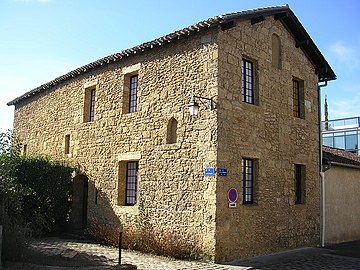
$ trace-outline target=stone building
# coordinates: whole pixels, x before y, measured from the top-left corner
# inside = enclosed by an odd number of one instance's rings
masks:
[[[74,200],[73,225],[81,229],[95,221],[114,225],[119,219],[124,230],[138,230],[150,240],[152,246],[179,247],[194,254],[212,258],[216,261],[227,261],[286,249],[319,244],[320,201],[319,94],[318,83],[336,79],[335,74],[306,31],[288,6],[280,6],[227,14],[211,18],[157,39],[106,57],[72,71],[30,91],[8,103],[15,106],[14,132],[21,138],[26,153],[43,153],[67,159],[77,166],[79,175],[74,178],[77,196]],[[188,109],[190,101],[193,109],[199,109],[198,115],[190,116]]]

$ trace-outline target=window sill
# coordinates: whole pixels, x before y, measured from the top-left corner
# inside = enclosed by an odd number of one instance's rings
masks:
[[[246,207],[255,207],[259,205],[256,203],[242,203],[239,205]]]
[[[92,124],[96,121],[86,121],[88,122],[83,122],[83,124],[88,125]]]
[[[254,104],[243,102],[241,102],[241,107],[245,107],[245,109],[250,111],[258,113],[259,111],[260,113],[261,108],[259,104]]]
[[[123,117],[125,115],[134,115],[135,113],[135,115],[140,111],[136,110],[138,111],[130,112],[124,112],[122,113]]]
[[[124,214],[137,215],[139,214],[139,209],[138,204],[134,204],[136,205],[116,205],[115,210],[116,214],[120,215]]]

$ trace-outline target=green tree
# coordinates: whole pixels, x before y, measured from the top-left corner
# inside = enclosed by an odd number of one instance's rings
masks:
[[[20,145],[17,145],[16,141],[13,137],[11,131],[0,132],[0,224],[3,225],[3,257],[6,259],[16,258],[21,256],[26,233],[25,224],[22,214],[23,211],[22,206],[22,202],[23,196],[26,192],[24,188],[20,185],[12,175],[17,163],[19,159],[19,149]]]
[[[63,229],[68,219],[71,206],[72,185],[71,176],[74,168],[68,167],[64,161],[53,160],[49,157],[39,156],[23,156],[18,161],[13,172],[13,176],[18,184],[27,188],[28,192],[23,195],[23,209],[22,214],[24,219],[28,225],[35,233],[59,231]]]
[[[10,130],[4,133],[0,131],[0,223],[10,226],[15,223],[31,231],[31,233],[40,234],[44,232],[55,232],[63,229],[68,219],[71,206],[72,184],[72,180],[71,175],[74,170],[63,161],[55,160],[49,157],[37,155],[38,156],[28,156],[20,155],[21,144],[13,135]]]

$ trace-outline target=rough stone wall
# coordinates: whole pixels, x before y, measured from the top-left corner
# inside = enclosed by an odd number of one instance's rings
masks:
[[[360,229],[359,224],[360,208],[359,210],[360,198],[358,192],[360,188],[360,169],[343,167],[334,165],[332,165],[330,169],[325,172],[325,204],[326,202],[325,211],[325,244],[331,244],[357,240],[360,240]]]
[[[206,178],[203,173],[205,167],[216,165],[217,129],[217,113],[205,110],[203,105],[199,117],[191,118],[187,109],[193,94],[208,97],[217,95],[217,56],[216,31],[211,30],[204,33],[169,44],[165,44],[160,48],[151,50],[79,76],[27,101],[17,105],[15,110],[14,131],[27,146],[28,153],[42,153],[67,159],[89,178],[88,209],[88,224],[94,219],[100,219],[108,224],[116,224],[119,217],[125,230],[131,228],[148,230],[147,235],[152,234],[160,243],[173,240],[173,245],[192,245],[197,252],[213,258],[215,249],[215,232],[216,182],[214,177]],[[121,161],[125,162],[130,160],[139,160],[138,185],[138,203],[134,206],[124,206],[117,201],[125,180],[121,172]],[[126,75],[138,72],[139,82],[137,104],[137,111],[133,113],[123,113],[123,98],[126,94]],[[95,121],[84,123],[84,101],[86,87],[96,87]],[[178,122],[177,142],[173,144],[166,144],[168,121],[173,117]],[[70,154],[64,154],[65,135],[70,135]]]
[[[225,31],[211,30],[120,61],[80,76],[41,95],[28,102],[18,105],[15,111],[15,131],[28,146],[28,152],[39,152],[67,158],[83,173],[89,178],[88,219],[99,218],[110,224],[119,219],[125,228],[145,228],[162,242],[166,242],[167,235],[177,240],[176,244],[193,244],[197,251],[212,257],[217,261],[227,261],[295,247],[319,244],[319,180],[318,109],[317,80],[313,67],[300,49],[295,48],[295,42],[279,21],[267,17],[266,20],[253,25],[248,21],[238,23],[236,27]],[[253,60],[257,64],[256,81],[259,96],[256,106],[241,102],[241,60],[243,56]],[[131,160],[139,160],[138,203],[134,206],[122,206],[120,193],[124,186],[123,163]],[[255,203],[251,205],[241,205],[241,162],[242,157],[255,159],[257,164],[255,183]],[[137,113],[124,113],[123,99],[129,89],[123,79],[137,71],[139,77],[138,102]],[[304,80],[305,119],[294,118],[292,108],[292,78]],[[304,204],[295,205],[294,164],[306,165],[306,200]],[[190,118],[187,106],[192,96],[216,97],[217,109],[211,112],[203,105],[198,117]],[[85,87],[96,87],[95,122],[83,123]],[[279,35],[281,43],[281,64],[272,65],[272,33]],[[168,124],[173,117],[177,122],[177,143],[166,144]],[[228,168],[228,177],[204,177],[205,167]],[[232,186],[240,192],[237,208],[228,208],[227,191]],[[70,133],[70,154],[64,155],[65,137]]]
[[[220,107],[218,111],[218,167],[228,169],[228,177],[218,177],[217,186],[216,247],[216,261],[225,261],[268,253],[285,249],[319,244],[319,173],[318,108],[317,77],[313,67],[300,48],[295,48],[295,42],[279,21],[275,21],[272,17],[267,17],[266,20],[252,25],[250,21],[239,22],[235,28],[219,32],[219,101]],[[259,97],[257,105],[242,103],[241,92],[241,57],[253,60],[257,67],[256,82]],[[250,158],[256,160],[254,198],[254,205],[242,205],[241,158]],[[293,91],[292,83],[293,78],[304,80],[305,112],[305,119],[293,117],[292,96]],[[305,183],[306,193],[305,204],[295,204],[294,164],[306,165],[306,178]],[[279,35],[281,43],[281,69],[272,64],[272,33]],[[236,208],[228,208],[227,193],[228,188],[235,188],[240,192]]]

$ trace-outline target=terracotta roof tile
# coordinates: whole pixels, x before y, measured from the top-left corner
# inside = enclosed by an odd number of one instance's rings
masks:
[[[339,164],[360,166],[360,156],[350,152],[340,149],[323,146],[323,158],[331,162],[339,163],[341,163]]]

